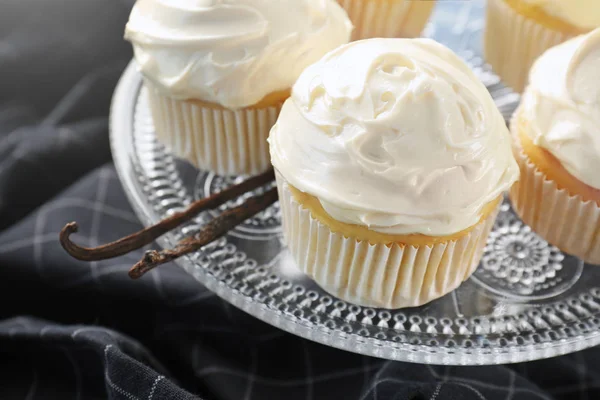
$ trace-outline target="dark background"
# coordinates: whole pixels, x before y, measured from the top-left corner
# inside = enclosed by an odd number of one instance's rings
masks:
[[[140,224],[127,203],[110,158],[107,117],[112,90],[131,55],[130,47],[121,37],[132,1],[126,0],[0,0],[0,399],[185,399],[195,394],[206,399],[520,399],[595,399],[600,397],[600,352],[595,349],[549,360],[510,366],[476,367],[437,367],[384,361],[328,348],[277,330],[227,305],[173,264],[162,267],[139,281],[130,281],[125,272],[140,256],[142,251],[108,262],[82,263],[69,258],[58,245],[57,233],[65,223],[76,219],[83,228],[76,240],[90,246],[108,242],[140,228]]]

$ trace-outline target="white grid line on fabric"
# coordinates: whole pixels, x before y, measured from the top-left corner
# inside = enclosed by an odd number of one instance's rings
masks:
[[[393,377],[386,377],[378,380],[379,381],[374,381],[372,387],[375,388],[380,385],[384,383],[394,383],[403,385],[406,384],[428,384],[432,382],[427,382],[411,380],[407,380]],[[369,392],[364,395],[361,399],[362,400],[366,399],[371,392],[373,392],[374,394],[374,400],[378,400],[379,399],[375,397],[375,391],[374,390],[370,390]]]
[[[109,375],[105,375],[105,378],[108,385],[113,389],[122,395],[131,400],[139,400],[139,398],[126,391],[115,384],[108,376]]]
[[[581,356],[582,356],[581,352],[577,352],[571,355],[567,355],[561,359],[562,362],[578,372],[586,375],[590,375],[594,380],[600,381],[600,373],[592,370],[587,369],[585,361],[582,357],[581,363],[575,360]]]
[[[247,383],[245,392],[244,397],[245,400],[250,400],[252,397],[252,393],[254,385],[254,378],[257,372],[258,366],[258,351],[256,347],[257,346],[253,346],[251,350],[251,360],[250,367],[247,378]]]
[[[460,377],[449,376],[446,382],[456,383],[456,384],[460,383],[473,385],[484,389],[500,391],[508,391],[508,388],[497,385],[482,382],[471,379],[464,378]],[[527,388],[516,388],[515,386],[514,393],[528,393],[545,400],[553,400],[547,396],[543,394]],[[440,378],[440,375],[433,369],[431,365],[425,365],[430,371],[433,376],[438,379]]]
[[[57,233],[53,233],[41,234],[37,232],[44,229],[46,219],[46,215],[41,216],[42,211],[41,209],[36,220],[33,238],[21,239],[6,243],[0,244],[0,252],[6,252],[13,251],[25,248],[29,246],[33,246],[34,261],[36,265],[41,267],[37,269],[42,277],[42,267],[43,245],[50,242],[55,243],[57,239]],[[121,273],[129,269],[132,266],[129,264],[117,264],[119,265],[103,266],[96,272],[96,279],[100,277],[114,273]],[[65,288],[69,288],[93,281],[95,277],[83,277],[70,282],[62,282],[60,287]],[[93,238],[85,237],[81,235],[77,235],[77,240],[88,243],[94,242]]]
[[[516,374],[513,370],[509,370],[509,390],[507,395],[506,400],[512,400],[514,395],[516,379]]]
[[[156,330],[155,337],[158,338],[167,333],[181,332],[196,333],[209,333],[232,334],[237,334],[246,333],[234,328],[210,326],[186,326],[183,324],[175,323],[159,327],[162,329]],[[249,336],[252,340],[262,342],[273,340],[275,338],[285,336],[286,333],[279,331],[280,332],[271,333]]]
[[[388,360],[383,363],[373,378],[370,387],[364,393],[360,400],[363,400],[367,398],[372,391],[373,393],[374,400],[378,400],[378,388],[381,378],[380,378],[383,373],[393,362]]]
[[[392,383],[403,384],[426,383],[428,382],[423,382],[411,380],[405,380],[397,378],[388,377],[381,379],[377,382],[374,382],[374,386],[389,382]],[[487,400],[485,396],[475,388],[468,384],[459,382],[448,382],[450,383],[470,389],[473,392],[482,400]],[[365,399],[368,393],[361,399]],[[440,386],[440,383],[436,388]],[[435,398],[430,399],[434,400]]]
[[[369,357],[362,357],[361,362],[362,360],[363,370],[363,384],[360,393],[364,393],[363,394],[367,391],[368,391],[370,381],[368,372],[367,370],[369,362]]]
[[[221,301],[221,307],[223,308],[224,312],[228,319],[232,324],[235,324],[235,320],[233,317],[233,315],[231,309],[231,305],[226,301]]]
[[[121,258],[126,259],[133,261],[130,266],[138,262],[141,258],[144,253],[151,248],[151,245],[147,245],[137,250],[135,250],[129,253],[120,256]],[[159,269],[157,270],[161,271],[164,269]]]
[[[442,377],[443,381],[446,382],[448,381],[450,374],[451,368],[450,366],[446,366],[444,369]]]
[[[75,400],[82,400],[82,381],[83,383],[81,372],[75,360],[71,354],[68,348],[64,347],[60,347],[69,361],[73,368],[73,372],[75,377],[75,383],[76,393]]]
[[[5,165],[14,160],[17,159],[14,154],[14,150],[13,152],[9,153],[7,157],[0,161],[0,171],[1,173],[4,169]],[[13,137],[18,138],[20,139],[18,135],[15,134],[17,133],[21,133],[19,132],[25,128],[18,128],[5,137],[5,139],[0,142],[4,145],[6,145],[6,142],[9,142],[8,138]]]
[[[10,242],[0,243],[0,253],[5,253],[22,249],[33,246],[36,242],[36,240],[30,237],[22,239],[18,239]],[[40,235],[37,239],[37,244],[45,244],[49,242],[57,243],[57,232]],[[72,236],[75,237],[77,241],[89,243],[91,239],[80,234],[76,234]],[[140,257],[137,254],[129,257],[137,261]],[[123,256],[130,255],[127,254]]]
[[[127,264],[105,265],[100,266],[97,271],[96,278],[102,278],[109,275],[116,274],[124,274],[130,269],[132,264]],[[60,283],[59,287],[62,289],[69,289],[84,285],[91,282],[95,282],[94,278],[89,274],[88,274],[80,278],[70,281]]]
[[[123,221],[138,225],[141,223],[134,213],[130,210],[125,210],[116,208],[111,206],[107,204],[89,204],[92,203],[88,200],[84,199],[70,198],[68,203],[63,203],[65,209],[67,207],[78,206],[81,208],[87,209],[91,211],[100,212],[104,215],[119,219]]]
[[[41,124],[44,125],[54,125],[60,122],[78,103],[89,91],[90,88],[101,78],[108,72],[118,72],[122,67],[122,61],[114,62],[108,65],[104,65],[94,70],[90,71],[74,84],[68,92],[58,101],[53,109],[45,117]]]
[[[181,300],[171,303],[172,305],[177,306],[186,306],[190,305],[195,304],[206,299],[212,298],[216,297],[216,294],[206,289],[199,283],[198,284],[199,287],[204,289],[205,291],[201,293],[193,295]],[[222,302],[225,303],[225,301]]]
[[[43,277],[43,265],[42,261],[43,251],[43,243],[39,242],[39,238],[43,237],[43,231],[45,226],[47,214],[50,210],[49,207],[42,207],[38,213],[36,217],[34,225],[33,246],[33,250],[34,264],[38,273],[40,277]]]
[[[162,283],[161,272],[159,269],[152,269],[154,270],[150,271],[150,276],[155,289],[159,296],[161,300],[167,303],[169,303],[168,299],[164,291]]]
[[[255,383],[279,387],[301,386],[305,384],[305,379],[283,379],[279,380],[258,375],[254,376]],[[208,367],[195,371],[195,376],[200,377],[213,374],[220,374],[229,375],[242,378],[246,377],[245,373],[246,372],[230,368],[216,367]],[[320,382],[355,375],[362,373],[363,369],[362,367],[358,368],[351,368],[325,374],[318,375],[313,378],[313,382]]]
[[[20,126],[14,129],[10,132],[1,138],[0,139],[0,144],[3,146],[7,146],[13,142],[17,142],[22,140],[22,136],[23,132],[27,132],[31,130],[31,126],[27,125],[28,126]],[[1,161],[0,162],[0,171],[2,168],[2,166],[5,162],[10,161],[10,157]]]
[[[77,137],[73,129],[67,126],[63,126],[58,128],[58,140],[60,143],[64,143],[68,138],[73,137]]]
[[[43,246],[44,242],[39,240],[46,235],[43,233],[49,213],[61,209],[75,206],[88,209],[94,212],[102,212],[100,213],[132,222],[139,223],[137,219],[132,219],[130,220],[119,215],[113,214],[112,212],[108,212],[102,203],[91,206],[87,200],[77,199],[68,199],[68,198],[43,207],[38,211],[34,225],[34,233],[32,241],[33,248],[34,262],[39,275],[43,278],[43,265],[42,261],[43,253]]]
[[[39,381],[38,373],[34,365],[32,363],[32,382],[28,390],[26,395],[25,400],[30,400],[34,399],[35,393],[36,393]]]
[[[121,388],[113,382],[112,381],[109,376],[108,369],[108,353],[111,347],[113,346],[110,344],[106,346],[104,351],[105,355],[105,360],[106,364],[105,369],[105,379],[109,386],[122,395],[131,400],[139,400],[139,398]]]
[[[63,208],[78,207],[90,210],[95,213],[95,221],[100,221],[100,215],[105,215],[117,218],[132,223],[139,224],[139,221],[131,211],[122,210],[108,205],[102,199],[98,199],[93,203],[86,199],[76,198],[66,198],[42,207],[38,212],[34,225],[34,233],[32,238],[22,239],[12,242],[2,244],[0,247],[3,251],[9,251],[27,247],[28,240],[33,249],[34,262],[40,276],[43,276],[43,263],[44,245],[49,242],[54,242],[56,239],[56,233],[43,233],[50,213]],[[117,271],[121,266],[103,267],[101,272],[96,272],[92,279],[96,280],[100,277]],[[116,174],[109,168],[105,168],[100,171],[100,178],[106,180],[110,178],[116,179]],[[85,283],[90,281],[86,278],[62,285],[67,287]],[[88,243],[97,244],[97,234],[96,237],[85,238]],[[99,232],[99,222],[96,223],[95,231]],[[129,265],[121,267],[124,268],[129,268]],[[82,239],[80,234],[78,240]]]
[[[108,185],[108,180],[107,169],[102,168],[99,174],[99,183],[98,181],[96,196],[94,202],[95,208],[103,206],[106,200]],[[90,238],[92,247],[98,246],[101,222],[101,212],[97,211],[94,211],[92,217],[90,232],[91,232]],[[98,261],[92,261],[90,264],[91,275],[95,282],[99,284],[99,278],[97,273],[98,265],[99,265]],[[99,289],[102,289],[101,285]]]
[[[311,360],[311,356],[307,346],[307,342],[304,340],[301,341],[302,344],[304,357],[306,378],[305,391],[306,389],[306,395],[305,400],[312,400],[314,391],[314,382],[312,378],[313,372],[312,364]]]
[[[13,251],[19,250],[25,248],[30,247],[34,244],[35,240],[30,237],[20,239],[10,242],[0,244],[0,253],[7,253]],[[41,235],[38,239],[38,241],[43,244],[51,241],[56,242],[57,240],[57,232]]]
[[[440,393],[441,389],[444,384],[444,382],[439,382],[441,383],[438,383],[434,391],[430,400],[436,400]]]
[[[579,394],[580,392],[580,400],[588,400],[589,398],[587,392],[588,387],[586,382],[587,368],[586,362],[581,353],[575,353],[574,356],[576,360],[578,367],[576,371],[579,377],[580,382]]]
[[[89,199],[77,197],[65,197],[43,206],[40,210],[41,213],[43,211],[47,213],[54,212],[63,209],[76,207],[94,212],[95,211],[103,213],[103,215],[112,217],[120,220],[138,225],[140,225],[139,220],[132,211],[113,207],[107,204],[96,204]]]
[[[9,163],[7,162],[13,161],[14,157],[13,153],[9,153],[7,157],[0,161],[0,172],[3,172],[4,168],[4,164]]]
[[[456,384],[467,388],[474,392],[481,400],[487,400],[485,396],[475,388],[468,384],[464,383],[453,382]]]
[[[372,370],[371,362],[372,358],[364,356],[366,357],[362,357],[363,373],[363,384],[360,393],[366,393],[370,389]],[[386,361],[378,360],[376,363],[380,366],[384,366]]]
[[[147,400],[152,400],[153,397],[159,382],[163,379],[164,379],[164,377],[163,375],[159,375],[155,380],[152,386]]]

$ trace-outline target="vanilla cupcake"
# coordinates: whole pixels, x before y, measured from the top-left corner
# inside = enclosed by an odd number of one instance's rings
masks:
[[[574,38],[547,51],[535,63],[530,76],[530,84],[524,93],[522,102],[511,123],[511,131],[514,137],[515,154],[521,170],[522,179],[511,191],[511,199],[515,209],[525,223],[549,242],[567,253],[575,255],[590,263],[600,264],[600,28],[590,33]]]
[[[444,46],[427,39],[373,39],[348,44],[333,51],[303,72],[283,108],[269,139],[272,162],[275,167],[282,211],[284,235],[290,250],[300,269],[327,291],[345,300],[367,306],[397,308],[422,305],[457,288],[477,267],[504,192],[517,180],[518,168],[511,152],[508,128],[486,89],[461,59]]]
[[[528,73],[533,63],[544,51],[573,37],[587,32],[600,26],[600,1],[596,0],[488,0],[486,28],[484,36],[484,51],[486,60],[505,83],[518,92],[522,92],[527,82]]]
[[[435,0],[337,0],[347,12],[355,28],[352,36],[352,40],[380,37],[386,38],[399,37],[418,37],[424,28],[435,6]]]
[[[132,42],[138,67],[145,79],[157,136],[160,141],[177,156],[187,160],[199,168],[211,170],[221,175],[256,174],[270,167],[267,140],[270,129],[276,120],[283,101],[288,97],[291,87],[304,68],[321,58],[326,52],[349,41],[352,27],[346,13],[334,0],[137,0],[126,28],[125,38]]]

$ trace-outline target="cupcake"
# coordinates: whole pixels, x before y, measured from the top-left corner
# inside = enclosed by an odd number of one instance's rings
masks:
[[[486,89],[461,59],[444,46],[427,39],[372,39],[352,43],[334,50],[302,73],[270,134],[271,159],[276,171],[285,240],[299,268],[332,295],[360,305],[389,308],[419,306],[450,292],[470,276],[477,266],[503,195],[518,177],[518,168],[511,151],[509,134],[503,119]]]
[[[145,80],[157,137],[174,155],[187,160],[198,168],[211,170],[222,175],[255,174],[270,168],[266,139],[293,84],[304,68],[318,60],[330,50],[349,41],[352,27],[345,11],[333,0],[138,0],[132,10],[125,34],[126,39],[132,42],[138,67]]]
[[[587,32],[600,26],[600,1],[596,0],[488,0],[486,29],[484,36],[484,57],[494,70],[508,86],[521,93],[527,82],[528,73],[533,63],[544,51],[573,37]]]
[[[536,232],[553,245],[592,264],[600,264],[600,28],[590,33],[574,38],[545,52],[535,63],[530,75],[530,83],[523,96],[522,102],[514,116],[511,125],[516,158],[521,170],[522,180],[511,189],[510,197],[517,213]]]
[[[435,0],[337,0],[347,12],[355,28],[351,40],[357,40],[378,37],[386,38],[397,37],[418,37],[424,28],[430,16],[435,5]]]

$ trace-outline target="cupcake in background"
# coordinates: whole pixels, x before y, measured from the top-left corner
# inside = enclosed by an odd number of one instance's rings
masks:
[[[147,86],[157,137],[174,155],[187,160],[199,168],[211,170],[222,175],[255,174],[269,168],[268,134],[291,87],[304,68],[321,58],[325,53],[349,41],[352,27],[345,11],[333,0],[138,0],[131,13],[125,34],[126,39],[132,42],[136,61]]]
[[[546,50],[575,36],[586,33],[600,26],[600,1],[596,0],[487,0],[487,18],[484,36],[484,57],[494,70],[506,84],[519,93],[525,88],[529,71],[534,61]]]
[[[280,116],[269,137],[271,156],[276,172],[286,242],[299,268],[327,291],[342,299],[365,306],[392,308],[419,306],[454,290],[473,273],[478,264],[504,193],[518,178],[518,168],[511,151],[510,138],[504,120],[485,87],[461,59],[444,46],[428,39],[371,39],[348,44],[328,53],[322,60],[306,69],[294,86],[291,97],[284,104]]]
[[[511,123],[511,129],[514,139],[515,154],[521,170],[522,180],[511,189],[511,199],[517,214],[536,232],[549,242],[563,251],[577,256],[589,263],[600,264],[600,28],[590,33],[574,38],[545,52],[535,63],[530,76],[530,83],[523,96],[523,100]]]
[[[351,40],[356,40],[379,37],[385,38],[402,37],[412,38],[420,36],[435,6],[435,0],[337,0],[347,12],[355,28]]]

